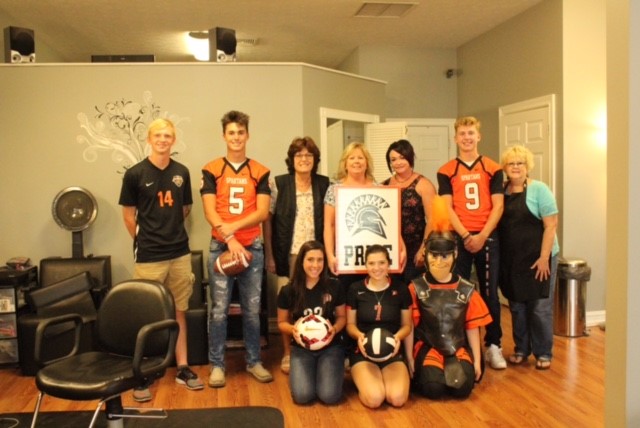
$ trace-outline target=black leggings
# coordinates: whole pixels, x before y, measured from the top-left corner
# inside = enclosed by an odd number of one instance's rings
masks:
[[[423,366],[423,362],[429,349],[429,346],[423,346],[420,350],[415,361],[415,372],[413,382],[414,391],[430,399],[439,399],[446,395],[458,398],[466,398],[471,394],[475,381],[475,370],[473,365],[467,361],[463,360],[459,361],[465,376],[464,382],[457,388],[451,387],[446,385],[444,370],[433,366]],[[445,366],[449,359],[454,357],[448,357],[445,361]]]

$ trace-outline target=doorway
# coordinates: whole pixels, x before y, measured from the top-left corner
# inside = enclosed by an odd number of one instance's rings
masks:
[[[350,130],[354,130],[361,126],[363,130],[365,124],[376,123],[380,121],[379,115],[333,109],[320,107],[320,147],[321,161],[319,165],[319,173],[328,176],[333,179],[343,150],[344,146],[350,142],[348,138],[345,139],[345,129]]]

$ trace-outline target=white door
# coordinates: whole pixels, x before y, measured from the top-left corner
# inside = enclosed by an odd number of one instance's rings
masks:
[[[416,155],[414,164],[414,168],[416,172],[420,173],[430,180],[437,187],[437,170],[449,160],[456,156],[456,148],[454,142],[454,119],[389,119],[386,121],[402,121],[407,123],[407,138],[411,143],[414,149]]]
[[[373,164],[374,176],[377,183],[381,182],[390,176],[390,173],[386,161],[386,152],[390,144],[397,140],[406,138],[407,132],[407,127],[405,122],[385,122],[381,123],[366,124],[365,129],[365,143],[370,153],[373,160]]]
[[[507,147],[517,144],[527,147],[533,154],[535,166],[533,170],[529,172],[530,177],[545,182],[555,193],[555,99],[554,95],[542,97],[501,107],[499,111],[499,127],[500,149],[501,155]]]
[[[327,153],[328,155],[326,159],[321,159],[321,164],[326,165],[326,174],[333,180],[335,177],[337,170],[344,146],[344,142],[343,138],[344,132],[343,120],[339,120],[334,123],[327,126]]]

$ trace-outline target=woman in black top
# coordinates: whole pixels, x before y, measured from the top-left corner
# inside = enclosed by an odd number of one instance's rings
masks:
[[[389,171],[394,174],[382,183],[383,185],[399,187],[401,191],[401,228],[402,238],[405,244],[407,253],[407,262],[402,276],[407,284],[425,272],[424,255],[424,242],[427,236],[427,211],[432,199],[436,193],[435,187],[431,181],[414,170],[415,154],[413,147],[408,140],[398,140],[391,144],[386,153],[386,160]]]

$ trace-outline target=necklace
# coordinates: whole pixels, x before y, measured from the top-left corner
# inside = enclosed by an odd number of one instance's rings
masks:
[[[376,316],[375,320],[380,322],[381,318],[382,306],[382,300],[388,289],[390,285],[389,281],[387,283],[383,290],[379,291],[369,290],[372,292],[377,303],[374,305],[374,309],[376,312]]]
[[[396,173],[394,176],[395,180],[398,184],[402,184],[408,181],[412,178],[413,178],[414,174],[413,171],[406,179],[402,180],[399,179],[399,175]]]
[[[379,298],[378,296],[378,292],[374,292],[374,296],[377,302],[377,304],[373,307],[376,311],[376,316],[375,320],[380,322],[381,318],[382,304],[381,302],[387,290],[388,289],[385,289],[380,296]]]

